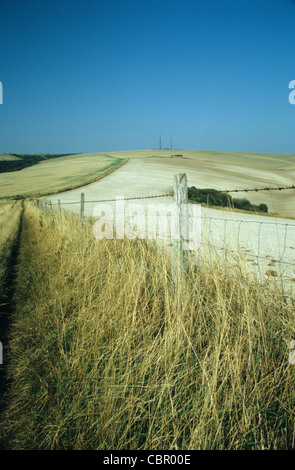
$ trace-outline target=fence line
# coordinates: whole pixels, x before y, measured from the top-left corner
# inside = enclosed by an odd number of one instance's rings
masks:
[[[168,197],[173,196],[170,194],[166,194],[162,195],[144,196],[140,196],[134,197],[136,196],[128,197],[124,197],[124,200],[129,200],[148,199],[157,198]],[[115,202],[118,200],[116,199],[109,199],[105,200],[101,200],[87,201],[83,201],[86,203],[98,203],[111,202]],[[64,202],[60,204],[64,205],[81,204],[81,201],[76,201],[72,202]],[[52,203],[52,205],[58,205],[58,203]]]
[[[295,290],[295,249],[295,224],[257,221],[234,220],[228,219],[202,217],[202,230],[203,234],[201,245],[210,249],[214,248],[215,250],[222,251],[226,254],[238,254],[245,259],[248,268],[251,268],[251,263],[261,279],[271,278],[275,281],[279,281],[282,288],[283,295],[285,288],[291,288]],[[243,224],[246,231],[240,230]],[[257,264],[256,267],[251,259],[255,260]],[[213,223],[217,224],[217,228],[212,226]]]
[[[250,191],[256,192],[263,191],[286,190],[295,189],[295,187],[293,184],[292,186],[286,187],[274,187],[256,188],[242,189],[224,190],[216,190],[217,193],[222,193],[241,192],[252,192]]]
[[[256,192],[263,191],[286,190],[295,189],[295,185],[287,187],[275,187],[253,188],[240,189],[224,190],[214,190],[218,193],[222,193],[243,192]],[[150,199],[154,198],[169,197],[173,194],[161,194],[163,195],[141,196],[133,196],[124,198],[125,200],[129,200]],[[91,201],[83,201],[86,203],[98,203],[111,202],[115,202],[118,200],[116,199],[95,200]],[[63,202],[62,205],[81,204],[81,201],[74,201],[72,202]],[[52,205],[59,205],[59,203],[52,203]]]
[[[201,216],[202,232],[200,245],[209,249],[219,250],[224,252],[224,258],[227,263],[226,253],[238,254],[257,260],[257,271],[261,277],[263,269],[275,278],[278,277],[282,287],[283,295],[286,282],[295,281],[295,240],[295,224],[279,222],[238,219],[232,219],[224,217],[211,217]],[[85,200],[84,193],[81,193],[81,201],[61,202],[59,199],[57,203],[50,203],[50,208],[57,205],[60,212],[63,205],[73,205],[80,204],[80,217],[82,223],[84,218],[85,204],[98,203],[117,202],[119,198],[94,200]],[[184,204],[187,199],[187,190],[186,175],[176,175],[174,182],[174,202],[177,204]],[[174,256],[176,260],[175,269],[179,270],[179,262],[187,269],[187,258],[182,246],[181,227],[184,223],[187,224],[187,220],[180,220],[179,235],[179,239],[174,242]],[[271,187],[246,189],[222,190],[216,191],[225,193],[236,192],[251,192],[280,190],[288,190],[295,189],[295,186],[287,187]],[[124,201],[161,198],[173,196],[171,194],[163,194],[159,195],[124,197]],[[252,240],[252,244],[256,248],[251,252],[249,249],[249,240],[245,239],[245,229],[248,225]],[[262,239],[262,232],[264,228],[269,229],[266,238],[271,241],[271,247],[266,251],[267,245]],[[230,224],[236,227],[236,234],[234,238],[229,236]],[[214,223],[218,225],[214,232],[212,226]],[[43,208],[47,209],[48,204],[45,200]],[[279,269],[279,275],[274,269],[270,269],[271,267]],[[237,249],[233,249],[233,242],[237,245]],[[257,229],[256,236],[254,231],[255,224]],[[181,190],[181,181],[185,183]],[[179,190],[182,194],[181,199],[179,194]],[[289,251],[294,249],[294,254]],[[37,199],[37,205],[41,204]],[[263,264],[268,263],[267,266],[262,266]],[[273,257],[269,254],[273,252]],[[246,245],[245,249],[242,245]]]

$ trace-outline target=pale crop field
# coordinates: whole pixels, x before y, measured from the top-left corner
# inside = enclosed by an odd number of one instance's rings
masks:
[[[119,158],[101,154],[77,154],[43,161],[33,166],[25,168],[19,171],[0,174],[0,197],[6,197],[25,196],[50,194],[86,184],[92,181],[97,180],[112,170],[118,165],[124,161]]]
[[[189,186],[195,186],[201,188],[212,188],[220,190],[260,188],[264,187],[293,186],[295,179],[295,154],[254,153],[240,152],[180,150],[168,150],[144,150],[124,152],[113,152],[109,155],[136,160],[138,168],[140,168],[140,180],[145,183],[146,171],[149,175],[152,170],[155,174],[155,189],[159,180],[163,180],[164,173],[171,179],[171,174],[181,172],[187,173]],[[232,197],[247,198],[254,204],[266,203],[269,208],[269,212],[288,217],[294,217],[294,190],[268,192],[232,193]],[[170,157],[176,154],[182,154],[184,158]],[[138,160],[142,160],[141,165]]]
[[[172,151],[168,150],[145,151],[119,152],[109,153],[114,157],[128,159],[128,163],[114,173],[98,183],[91,184],[85,188],[85,197],[90,200],[101,199],[109,199],[120,195],[125,197],[146,196],[157,194],[165,194],[172,191],[174,175],[180,173],[187,173],[188,185],[200,188],[212,188],[220,190],[243,189],[261,188],[265,187],[292,186],[295,179],[295,155],[251,154],[181,150],[172,152],[183,154],[184,158],[170,157]],[[269,213],[287,217],[294,217],[294,190],[286,190],[282,191],[275,191],[231,193],[232,197],[247,198],[254,204],[266,203],[269,209]],[[60,194],[61,200],[74,201],[79,201],[81,190]]]
[[[126,198],[165,195],[169,196],[152,199],[125,200],[125,209],[132,203],[142,205],[147,213],[150,204],[162,204],[167,206],[173,202],[173,190],[174,174],[187,173],[188,186],[206,187],[224,190],[231,189],[271,187],[292,185],[294,181],[294,167],[291,155],[260,155],[228,154],[221,152],[210,152],[178,151],[173,153],[183,154],[185,158],[170,158],[171,151],[163,150],[156,153],[151,151],[125,152],[115,152],[110,155],[128,158],[128,162],[116,171],[99,181],[81,188],[47,197],[54,204],[61,202],[63,209],[79,212],[81,192],[85,193],[85,215],[93,216],[98,201],[105,201],[116,212],[116,202],[109,201],[119,196]],[[270,214],[265,216],[248,213],[224,211],[202,207],[201,211],[202,217],[201,230],[204,243],[221,248],[220,255],[225,246],[236,251],[238,242],[243,252],[248,254],[246,265],[251,271],[257,271],[264,276],[269,271],[279,280],[282,274],[294,283],[295,275],[293,264],[295,260],[295,221],[290,219],[294,214],[293,210],[294,204],[295,190],[252,193],[232,193],[233,197],[245,197],[255,204],[264,203],[268,205]],[[281,264],[272,260],[286,261],[291,264]],[[279,213],[280,217],[275,216]]]

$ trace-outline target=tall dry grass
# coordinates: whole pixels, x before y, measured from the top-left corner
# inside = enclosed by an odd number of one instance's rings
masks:
[[[19,238],[22,209],[22,202],[2,200],[0,202],[0,414],[5,404],[3,397],[5,388],[6,351],[7,343],[7,332],[9,321],[9,314],[12,309],[11,294],[13,263]],[[2,449],[2,443],[0,438],[0,449]]]
[[[2,200],[0,203],[0,292],[2,291],[5,280],[7,275],[8,267],[8,262],[10,258],[12,250],[15,245],[19,230],[20,226],[20,219],[22,211],[22,202],[20,201]]]
[[[170,259],[154,245],[135,240],[95,240],[92,233],[93,222],[87,220],[82,228],[76,215],[42,214],[35,206],[25,203],[19,268],[15,299],[18,306],[11,329],[8,408],[2,420],[4,434],[13,449],[129,449],[285,449],[294,447],[294,367],[288,360],[288,344],[294,336],[294,306],[284,302],[274,287],[262,285],[244,276],[243,267],[238,263],[226,276],[217,258],[202,257],[200,252],[198,269],[192,269],[184,282],[176,286],[171,281]]]

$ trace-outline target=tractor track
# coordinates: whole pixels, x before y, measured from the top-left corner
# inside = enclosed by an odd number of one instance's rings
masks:
[[[7,369],[9,365],[9,345],[10,329],[13,315],[15,311],[16,307],[14,300],[14,295],[15,283],[17,275],[18,260],[19,256],[21,239],[24,205],[22,200],[22,213],[21,211],[18,233],[7,264],[7,272],[3,287],[3,288],[0,292],[0,339],[2,346],[2,365],[0,362],[0,450],[4,450],[7,449],[7,443],[3,434],[3,427],[1,428],[2,423],[2,427],[5,421],[1,418],[5,410],[7,397],[6,396],[8,385]]]

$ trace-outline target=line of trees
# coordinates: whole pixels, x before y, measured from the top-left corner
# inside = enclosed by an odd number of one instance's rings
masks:
[[[267,213],[268,209],[267,205],[263,203],[258,205],[252,204],[248,199],[244,198],[233,198],[227,193],[220,192],[214,189],[207,188],[201,189],[197,188],[193,186],[193,187],[188,188],[188,197],[191,201],[212,206],[228,207],[247,211],[256,212],[263,212]]]

